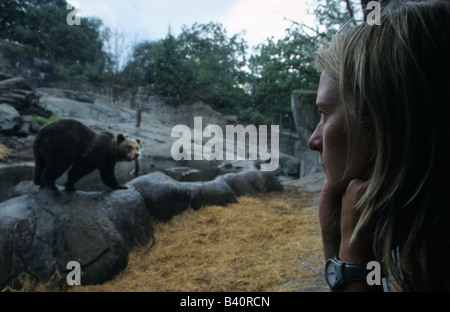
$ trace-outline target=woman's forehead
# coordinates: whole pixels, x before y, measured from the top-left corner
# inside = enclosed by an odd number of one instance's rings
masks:
[[[333,80],[327,75],[323,73],[320,78],[319,86],[317,96],[316,103],[323,105],[332,105],[337,103],[340,101],[339,88],[338,83]]]

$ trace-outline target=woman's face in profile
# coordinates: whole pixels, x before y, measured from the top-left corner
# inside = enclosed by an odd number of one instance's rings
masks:
[[[316,105],[321,117],[320,121],[310,138],[308,143],[309,149],[320,152],[320,163],[327,179],[328,190],[338,195],[342,195],[345,191],[348,184],[351,180],[357,178],[366,180],[368,176],[370,165],[367,160],[372,148],[370,145],[371,140],[367,137],[362,141],[357,144],[357,148],[355,160],[350,166],[348,174],[343,180],[346,167],[347,157],[347,148],[344,105],[341,102],[338,84],[325,74],[321,74],[316,101]]]
[[[347,153],[345,130],[345,121],[344,108],[340,100],[338,84],[325,74],[322,74],[320,79],[317,96],[316,105],[321,117],[320,121],[310,138],[308,143],[309,149],[320,152],[320,163],[327,179],[328,189],[334,193],[341,193],[343,186],[341,182],[345,170]]]

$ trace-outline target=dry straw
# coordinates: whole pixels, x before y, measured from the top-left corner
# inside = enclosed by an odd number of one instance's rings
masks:
[[[64,290],[73,291],[193,291],[277,291],[300,291],[320,288],[323,281],[317,278],[322,267],[322,247],[316,207],[309,207],[312,198],[311,194],[290,189],[281,193],[270,193],[255,197],[240,197],[238,203],[225,206],[207,206],[195,211],[190,209],[166,223],[158,222],[154,224],[155,230],[154,238],[150,245],[137,247],[130,254],[127,268],[110,281],[101,285],[69,287]],[[49,290],[41,287],[37,290]]]
[[[10,151],[7,147],[2,144],[0,144],[0,160],[4,160],[8,155],[10,152]]]

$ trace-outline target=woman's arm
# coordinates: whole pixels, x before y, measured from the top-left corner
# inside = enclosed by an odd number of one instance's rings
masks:
[[[345,193],[342,197],[336,196],[330,193],[327,188],[327,182],[325,181],[323,187],[320,200],[319,211],[319,219],[321,227],[324,252],[325,258],[328,259],[337,254],[341,261],[365,264],[375,259],[372,248],[372,229],[361,229],[353,244],[349,243],[355,227],[360,217],[360,213],[353,208],[367,189],[368,181],[356,180],[352,180],[349,184]],[[343,291],[383,291],[382,285],[368,285],[366,281],[350,283]]]
[[[327,186],[327,180],[325,179],[320,196],[319,211],[319,220],[321,228],[322,240],[325,259],[326,260],[339,253],[339,250],[341,238],[340,219],[341,215],[341,198],[329,192]]]

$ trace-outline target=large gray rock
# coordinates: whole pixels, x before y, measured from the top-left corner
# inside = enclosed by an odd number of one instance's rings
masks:
[[[277,174],[287,176],[298,178],[299,178],[301,170],[301,161],[296,157],[292,156],[282,153],[280,153],[279,158],[279,167],[276,171]]]
[[[227,182],[228,181],[221,176],[211,181],[203,182],[191,183],[183,182],[184,185],[189,188],[190,192],[190,206],[196,210],[200,208],[205,205],[225,205],[229,203],[233,203],[237,202],[237,196]]]
[[[21,122],[21,117],[19,112],[11,105],[7,104],[0,104],[0,132],[7,133],[11,133],[15,131],[19,130],[22,120]]]
[[[26,273],[40,281],[48,281],[53,278],[65,282],[66,264],[71,261],[78,261],[81,266],[81,281],[82,285],[103,283],[121,271],[127,264],[129,249],[138,243],[145,243],[152,234],[153,230],[147,210],[139,193],[134,190],[127,190],[119,192],[90,193],[80,192],[72,193],[33,189],[29,194],[0,203],[0,251],[0,286],[17,284],[16,278],[22,273]]]
[[[180,182],[174,180],[161,172],[155,172],[135,179],[128,184],[139,192],[144,199],[144,201],[151,216],[159,220],[166,221],[172,218],[172,216],[180,214],[188,207],[190,195],[189,190],[185,187],[181,187]]]
[[[74,92],[73,99],[77,100],[78,101],[89,103],[93,104],[95,102],[96,96],[93,92]]]
[[[253,195],[259,193],[273,191],[281,191],[282,187],[273,174],[256,170],[247,170],[237,173],[231,173],[216,177],[213,181],[199,182],[181,182],[175,180],[161,172],[154,172],[136,179],[127,184],[141,193],[150,215],[155,218],[162,221],[170,220],[172,217],[181,213],[189,207],[191,207],[196,210],[205,205],[225,205],[229,203],[237,202],[237,197],[244,195]]]

